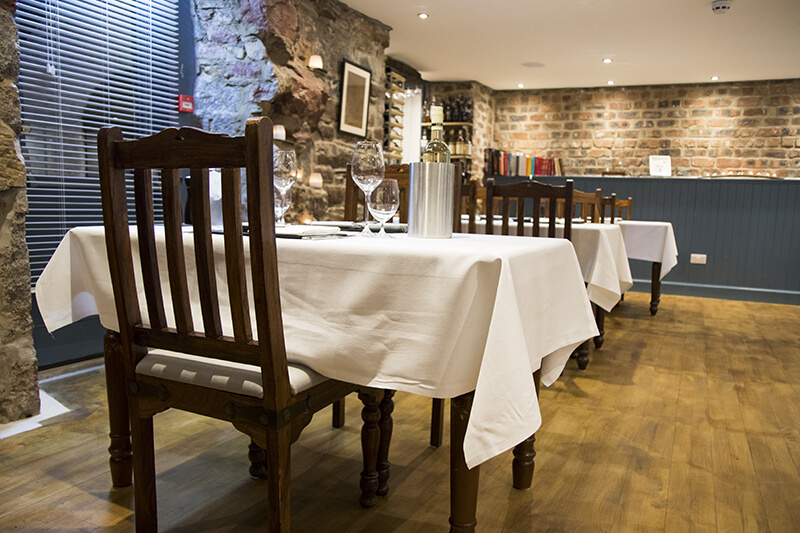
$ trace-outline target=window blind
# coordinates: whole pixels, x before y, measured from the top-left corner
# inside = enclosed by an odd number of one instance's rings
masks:
[[[102,224],[102,217],[96,149],[97,130],[104,125],[120,126],[125,138],[136,138],[178,125],[177,103],[179,72],[178,44],[179,40],[178,0],[18,0],[15,17],[20,40],[20,70],[19,83],[23,128],[21,145],[26,164],[29,208],[26,224],[32,279],[34,284],[66,232],[73,227]],[[160,201],[160,190],[154,194]]]

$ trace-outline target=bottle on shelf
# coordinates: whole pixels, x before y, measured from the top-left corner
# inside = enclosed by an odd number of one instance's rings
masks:
[[[423,150],[422,157],[422,162],[429,162],[450,163],[450,151],[447,145],[443,140],[443,123],[444,119],[442,106],[430,106],[431,123],[431,138]]]
[[[470,137],[463,128],[462,131],[464,134],[465,141],[464,142],[464,147],[461,155],[470,156],[472,155],[472,145]]]
[[[455,143],[455,149],[453,153],[460,156],[467,155],[465,146],[466,144],[464,130],[463,128],[458,131],[457,137]]]
[[[422,122],[425,123],[430,122],[430,115],[429,106],[427,101],[426,99],[423,103],[422,110]]]
[[[455,131],[445,131],[445,141],[450,151],[451,155],[458,155],[456,148],[457,135]]]

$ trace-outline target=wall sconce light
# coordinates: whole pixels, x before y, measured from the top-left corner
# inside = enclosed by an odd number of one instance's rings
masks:
[[[277,140],[286,141],[286,131],[284,125],[273,125],[273,140]]]
[[[323,186],[323,179],[321,173],[317,172],[312,172],[309,178],[309,184],[311,187],[320,188]]]
[[[320,55],[311,55],[309,59],[308,66],[311,69],[323,69],[323,63],[322,59]]]

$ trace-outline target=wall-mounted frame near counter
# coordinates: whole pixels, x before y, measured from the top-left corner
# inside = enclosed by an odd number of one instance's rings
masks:
[[[367,131],[369,100],[371,81],[371,72],[345,60],[343,64],[343,71],[341,85],[340,123],[339,127],[340,131],[353,134],[365,138]]]

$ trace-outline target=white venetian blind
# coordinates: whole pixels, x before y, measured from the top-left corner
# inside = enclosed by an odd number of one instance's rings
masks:
[[[65,233],[73,227],[102,224],[96,149],[97,130],[104,125],[120,126],[126,139],[140,137],[178,124],[177,100],[179,71],[178,46],[178,0],[18,0],[15,18],[18,26],[20,46],[20,71],[19,82],[23,128],[21,143],[26,165],[29,208],[26,226],[33,284]]]

